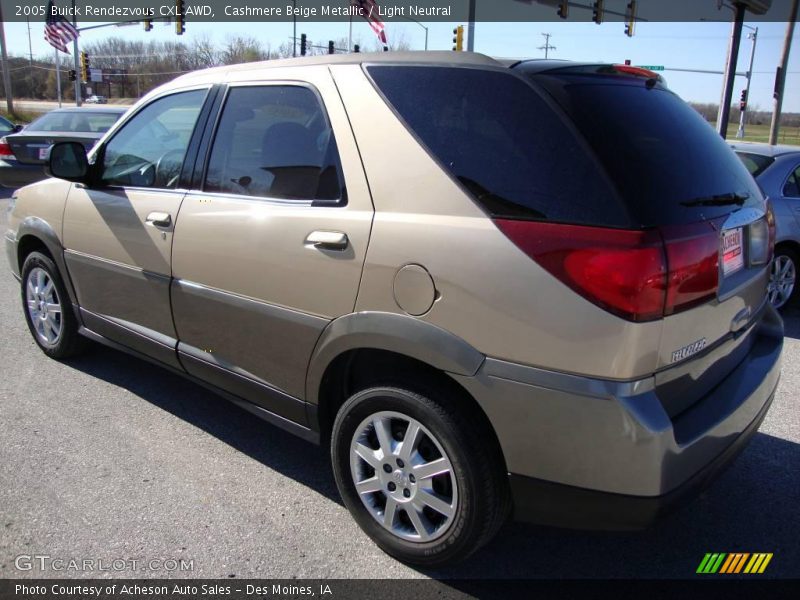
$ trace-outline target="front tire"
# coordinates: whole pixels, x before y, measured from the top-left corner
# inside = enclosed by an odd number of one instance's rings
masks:
[[[53,261],[43,253],[32,252],[26,257],[22,270],[21,294],[24,313],[30,332],[40,349],[51,358],[64,359],[80,353],[85,348],[85,338],[79,335],[77,319],[74,314],[61,276]]]
[[[435,567],[463,560],[492,538],[509,515],[510,503],[505,470],[493,436],[469,404],[454,400],[445,393],[419,393],[407,389],[378,386],[358,392],[345,402],[337,415],[332,432],[332,460],[337,486],[347,507],[361,528],[387,553],[404,562],[425,567]]]

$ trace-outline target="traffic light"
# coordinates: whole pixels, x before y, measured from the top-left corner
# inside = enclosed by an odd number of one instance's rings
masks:
[[[300,38],[300,50],[301,56],[306,56],[307,52],[307,35],[303,33]]]
[[[77,73],[73,68],[71,71],[70,69],[68,73],[69,81],[75,82],[77,78]]]
[[[603,20],[604,6],[604,0],[595,0],[593,4],[593,21],[597,24],[601,24]]]
[[[560,0],[558,8],[558,16],[562,19],[568,19],[569,13],[569,4],[568,0]]]
[[[184,0],[175,0],[176,14],[175,30],[177,35],[183,35],[185,32],[185,5]]]
[[[453,30],[454,37],[453,38],[453,51],[463,51],[464,47],[464,25],[460,25]]]
[[[636,17],[636,0],[631,0],[627,6],[626,15],[625,34],[629,37],[633,37],[634,33]]]
[[[144,20],[143,21],[143,28],[145,32],[148,32],[152,30],[152,19],[146,19]]]
[[[740,110],[744,112],[747,108],[747,99],[748,93],[746,89],[741,91],[740,102]]]
[[[89,56],[85,51],[80,51],[80,74],[82,82],[89,82],[89,67],[90,63]]]
[[[335,54],[335,48],[334,41],[329,41],[328,44],[328,54],[331,54],[329,55]]]

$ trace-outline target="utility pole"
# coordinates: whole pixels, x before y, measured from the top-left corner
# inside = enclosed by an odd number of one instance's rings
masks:
[[[549,50],[556,50],[557,48],[549,43],[550,37],[551,39],[552,34],[548,33],[542,33],[546,40],[544,45],[537,48],[537,49],[545,51],[545,59],[548,59],[549,55]]]
[[[724,81],[723,92],[720,104],[717,123],[717,130],[724,140],[727,136],[727,131],[736,73],[737,63],[746,8],[746,5],[741,2],[735,2],[734,7],[735,16],[729,49]]]
[[[749,66],[746,78],[747,82],[744,95],[744,99],[741,107],[740,122],[736,137],[740,139],[743,139],[745,135],[745,122],[750,96],[750,90],[756,45],[757,44],[758,28],[756,27],[748,36],[752,41],[752,46]]]
[[[777,144],[785,85],[786,75],[793,36],[794,26],[797,19],[798,9],[798,0],[793,0],[787,27],[781,63],[777,70],[774,95],[775,102],[771,126],[769,144],[773,145]]]
[[[476,18],[476,0],[470,0],[469,7],[468,39],[468,44],[467,48],[469,52],[475,52],[475,34],[476,26],[475,22]]]
[[[8,114],[13,114],[14,110],[13,103],[13,96],[11,88],[11,80],[7,54],[4,26],[2,11],[2,7],[0,4],[0,56],[2,60],[3,80],[6,97],[7,107]]]
[[[32,45],[30,23],[29,17],[26,17],[27,29],[28,33],[29,51],[29,97],[33,99],[34,97],[34,85],[33,66]]]

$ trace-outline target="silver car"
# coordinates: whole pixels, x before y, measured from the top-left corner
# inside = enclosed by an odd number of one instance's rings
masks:
[[[800,147],[781,145],[775,146],[759,143],[735,143],[732,147],[748,169],[772,203],[777,228],[775,256],[772,266],[769,288],[769,299],[775,308],[782,308],[797,302],[798,296],[798,288],[796,284],[797,273],[800,266]]]

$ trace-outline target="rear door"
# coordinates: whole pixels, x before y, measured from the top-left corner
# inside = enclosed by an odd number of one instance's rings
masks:
[[[198,171],[196,189],[187,194],[182,206],[173,249],[173,314],[179,340],[179,355],[187,371],[296,422],[305,422],[304,391],[306,368],[320,333],[333,318],[353,312],[369,237],[373,213],[371,200],[348,118],[327,67],[306,67],[299,69],[269,69],[270,81],[230,83],[207,154],[207,165]]]
[[[78,296],[84,322],[88,329],[179,368],[175,352],[177,341],[170,308],[171,255],[175,220],[185,192],[179,185],[182,167],[209,90],[205,87],[161,95],[141,108],[114,133],[97,152],[95,182],[89,187],[79,184],[72,186],[65,209],[63,234],[66,261]]]

